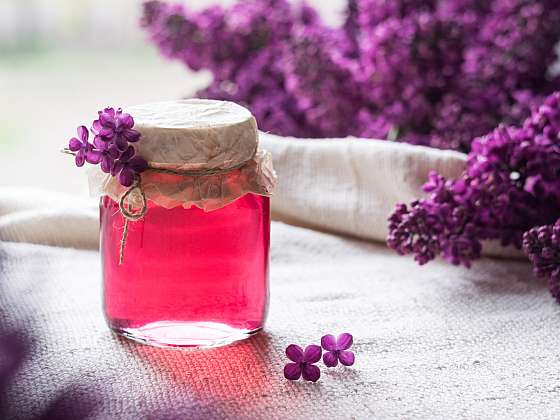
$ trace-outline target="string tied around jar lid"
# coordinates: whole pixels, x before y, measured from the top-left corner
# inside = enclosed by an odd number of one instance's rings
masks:
[[[128,234],[129,222],[135,222],[142,219],[146,214],[148,210],[147,199],[142,184],[141,174],[136,174],[133,183],[120,197],[118,203],[120,212],[125,220],[119,250],[119,265],[122,265],[124,258],[124,251]],[[215,175],[224,174],[241,168],[254,158],[256,151],[255,149],[255,153],[249,160],[230,167],[221,169],[219,168],[195,170],[176,170],[153,167],[149,162],[147,171],[183,176],[196,177],[210,176]]]

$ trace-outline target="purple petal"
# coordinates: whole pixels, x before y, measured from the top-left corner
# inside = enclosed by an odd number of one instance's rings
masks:
[[[103,127],[100,121],[98,119],[93,121],[91,129],[93,133],[97,135]]]
[[[350,366],[354,364],[355,358],[355,356],[353,352],[344,350],[339,352],[339,359],[341,363],[342,364],[346,366]]]
[[[289,380],[297,380],[300,378],[302,371],[299,363],[289,363],[285,365],[284,370],[284,377]]]
[[[135,172],[129,168],[128,167],[124,167],[120,172],[118,176],[119,183],[123,186],[128,187],[129,187],[133,184],[135,175]]]
[[[116,159],[120,157],[121,153],[121,151],[113,144],[111,144],[108,149],[107,152],[107,153],[112,159]]]
[[[307,346],[304,352],[304,361],[307,363],[314,363],[318,362],[321,358],[322,353],[322,349],[320,346],[316,345],[311,345]]]
[[[125,129],[122,133],[123,136],[130,142],[136,142],[140,139],[141,135],[139,131],[132,129]]]
[[[124,150],[120,158],[121,161],[126,162],[127,162],[134,156],[135,152],[134,148],[131,146],[127,147],[129,148],[122,149],[119,147],[120,150]]]
[[[114,139],[115,144],[120,150],[125,151],[126,151],[128,146],[128,142],[126,138],[124,136],[116,135]]]
[[[69,141],[69,142],[68,146],[70,150],[75,152],[81,149],[82,145],[82,143],[76,138],[71,138]]]
[[[113,165],[113,159],[112,159],[108,156],[106,155],[102,157],[101,164],[100,166],[103,172],[108,173],[110,173]]]
[[[353,337],[351,334],[347,333],[343,333],[338,336],[337,343],[337,350],[346,350],[352,346],[353,342]]]
[[[94,138],[93,143],[94,147],[99,150],[104,150],[108,148],[110,143],[105,140],[101,136],[97,135]]]
[[[75,158],[75,162],[78,167],[82,167],[84,165],[85,161],[85,154],[81,151],[80,151],[76,154]]]
[[[306,364],[303,366],[302,373],[303,380],[315,382],[320,378],[320,370],[317,366],[310,364]]]
[[[115,112],[114,108],[110,107],[105,107],[103,111],[99,111],[106,114],[110,117],[115,117],[116,112]]]
[[[111,175],[114,176],[115,176],[123,169],[124,165],[122,162],[118,161],[115,161],[111,169]]]
[[[126,129],[131,129],[134,125],[134,121],[131,115],[127,113],[122,113],[124,114],[119,115],[117,119],[117,125],[118,127],[122,127]]]
[[[103,154],[99,151],[93,150],[86,152],[86,161],[91,164],[98,164],[101,160],[103,156]]]
[[[303,361],[304,355],[302,348],[299,346],[294,344],[290,344],[286,349],[285,352],[287,357],[294,362],[299,363]]]
[[[129,161],[128,166],[129,167],[133,170],[138,173],[142,172],[147,169],[148,165],[148,164],[145,159],[142,158],[142,157],[136,156]]]
[[[324,335],[321,339],[321,346],[326,350],[332,351],[337,350],[336,342],[336,338],[331,334],[326,334],[328,335]]]
[[[110,128],[107,128],[103,127],[100,131],[99,129],[98,135],[103,139],[101,140],[107,141],[111,140],[114,136],[114,130]]]
[[[79,126],[77,129],[78,138],[82,140],[82,143],[87,143],[89,136],[89,132],[88,130],[85,126],[81,125],[83,126]]]
[[[323,354],[323,360],[324,364],[328,367],[333,367],[337,366],[338,362],[338,358],[335,352],[330,351]]]
[[[112,108],[105,108],[105,110],[104,111],[99,113],[99,120],[102,125],[106,127],[114,127],[115,125],[114,121],[115,113],[114,109]]]

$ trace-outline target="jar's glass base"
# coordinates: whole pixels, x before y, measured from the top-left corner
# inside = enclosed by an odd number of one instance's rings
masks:
[[[115,332],[128,338],[141,343],[158,347],[202,348],[207,348],[223,346],[247,338],[263,329],[259,328],[253,330],[237,329],[225,324],[212,322],[192,322],[170,321],[160,321],[147,324],[138,328],[110,328]]]

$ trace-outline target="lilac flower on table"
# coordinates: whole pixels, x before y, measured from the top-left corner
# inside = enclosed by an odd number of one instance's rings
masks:
[[[98,112],[99,118],[93,122],[92,130],[96,136],[96,139],[106,142],[112,142],[122,151],[126,150],[130,142],[137,142],[140,138],[140,133],[136,130],[132,128],[134,125],[134,121],[131,115],[123,112],[121,108],[116,110],[113,108],[105,108],[104,110]]]
[[[284,368],[284,375],[286,379],[293,380],[297,380],[301,377],[305,380],[315,382],[320,378],[320,370],[317,366],[313,365],[321,359],[322,350],[320,346],[316,345],[310,345],[305,348],[305,352],[299,345],[291,344],[286,349],[286,355],[293,363],[286,364]]]
[[[86,161],[89,163],[96,164],[99,162],[97,154],[92,153],[93,147],[88,141],[89,137],[89,133],[88,129],[84,126],[79,126],[77,129],[78,138],[71,138],[69,142],[68,147],[70,151],[75,152],[75,161],[77,166],[79,167],[83,166]]]
[[[111,174],[114,176],[118,176],[118,180],[120,184],[126,187],[130,187],[134,182],[136,175],[146,169],[148,165],[145,159],[139,156],[134,156],[135,152],[134,147],[130,146],[122,153],[119,159],[115,161],[111,169]]]
[[[349,366],[353,365],[355,360],[355,356],[353,352],[348,350],[353,345],[353,336],[348,333],[342,333],[336,338],[333,334],[324,335],[321,339],[321,345],[326,351],[323,355],[323,361],[327,367],[333,367],[337,366],[339,360],[342,365]]]

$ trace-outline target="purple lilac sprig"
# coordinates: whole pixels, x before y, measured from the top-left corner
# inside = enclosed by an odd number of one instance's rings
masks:
[[[78,167],[83,166],[85,162],[92,164],[99,164],[103,172],[116,176],[120,184],[129,188],[134,182],[135,176],[147,169],[148,163],[141,156],[135,156],[135,149],[131,143],[136,143],[141,137],[140,132],[134,129],[134,118],[129,114],[123,112],[121,108],[116,109],[108,107],[98,113],[98,118],[92,122],[91,132],[94,136],[93,142],[89,142],[90,131],[83,125],[77,128],[78,138],[69,139],[68,150],[75,155],[75,162]]]
[[[89,133],[88,129],[84,126],[79,126],[77,129],[78,138],[74,137],[69,140],[68,148],[71,152],[75,153],[75,162],[77,167],[82,167],[86,161],[89,163],[96,164],[99,162],[97,154],[94,151],[94,147],[89,141]]]
[[[525,250],[536,265],[537,269],[551,274],[555,271],[546,271],[543,267],[547,267],[550,247],[543,245],[542,249],[537,247],[539,236],[530,228],[554,223],[560,215],[560,91],[547,97],[543,103],[521,126],[499,127],[483,137],[475,139],[462,176],[455,180],[447,180],[435,173],[430,174],[430,180],[423,186],[429,197],[414,202],[409,206],[400,203],[389,219],[388,245],[400,254],[413,254],[420,264],[424,264],[439,255],[454,264],[470,265],[471,261],[480,257],[482,240],[497,239],[504,245],[512,245],[521,249],[524,232],[531,231],[525,237]],[[548,232],[547,228],[541,228],[542,232]]]
[[[323,357],[324,364],[329,368],[337,366],[339,361],[343,366],[352,366],[355,360],[355,356],[353,352],[349,350],[353,343],[353,336],[348,333],[342,333],[336,338],[331,334],[324,335],[321,339],[321,346],[315,345],[308,345],[304,350],[299,346],[291,343],[285,350],[286,355],[291,362],[287,363],[284,368],[284,377],[289,380],[298,380],[300,377],[307,381],[316,382],[320,377],[320,369],[315,364]],[[325,352],[323,355],[323,348]]]

